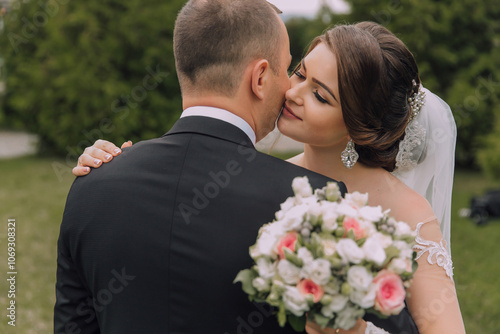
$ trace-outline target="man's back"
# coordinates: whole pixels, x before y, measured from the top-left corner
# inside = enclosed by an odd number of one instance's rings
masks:
[[[90,328],[96,325],[90,310],[95,310],[101,331],[107,333],[267,333],[290,332],[278,328],[276,319],[271,314],[269,307],[250,303],[239,285],[231,284],[238,271],[251,266],[248,247],[254,243],[260,226],[272,220],[279,204],[292,194],[291,183],[293,177],[308,175],[314,187],[324,186],[328,179],[272,157],[256,152],[243,132],[224,122],[202,117],[189,117],[180,120],[167,136],[135,145],[115,161],[76,181],[70,193],[61,229],[58,266],[58,302],[56,306],[56,327],[69,321],[72,309],[77,308],[74,328]],[[65,296],[72,300],[64,304]],[[95,300],[89,303],[89,296]]]

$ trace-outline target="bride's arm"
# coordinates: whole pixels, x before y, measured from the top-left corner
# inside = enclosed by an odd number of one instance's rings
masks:
[[[413,282],[409,290],[407,301],[410,312],[417,325],[420,333],[466,333],[461,314],[454,284],[451,257],[446,248],[437,218],[432,216],[430,219],[424,220],[416,225],[417,237],[414,249],[417,253],[418,268],[414,276]]]
[[[76,176],[82,176],[87,175],[91,171],[90,167],[97,168],[101,166],[103,162],[106,163],[112,160],[117,155],[121,154],[121,149],[119,148],[112,143],[111,142],[99,139],[91,146],[86,148],[83,152],[78,159],[77,166],[73,168],[72,172]],[[122,149],[128,147],[132,145],[132,141],[128,141],[123,143],[121,147]]]

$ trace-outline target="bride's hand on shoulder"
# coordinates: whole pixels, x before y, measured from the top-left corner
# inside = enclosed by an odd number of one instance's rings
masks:
[[[128,141],[122,144],[121,149],[117,147],[116,145],[108,141],[99,139],[90,147],[86,147],[84,151],[80,156],[78,160],[77,166],[73,168],[72,173],[76,176],[82,176],[86,175],[91,172],[91,167],[96,168],[100,167],[102,163],[106,163],[112,160],[114,156],[118,156],[122,151],[120,150],[124,148],[132,146],[132,142]]]
[[[306,332],[309,334],[337,334],[335,333],[342,334],[364,334],[366,330],[367,324],[363,319],[358,319],[354,327],[349,330],[337,329],[327,328],[323,329],[317,324],[309,320],[306,324]]]

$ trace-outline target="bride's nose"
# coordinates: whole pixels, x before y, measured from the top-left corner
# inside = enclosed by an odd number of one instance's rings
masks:
[[[301,87],[300,83],[294,83],[292,82],[290,87],[285,94],[285,97],[287,101],[292,101],[296,104],[298,105],[302,105],[303,103],[303,99],[300,92],[301,91]]]

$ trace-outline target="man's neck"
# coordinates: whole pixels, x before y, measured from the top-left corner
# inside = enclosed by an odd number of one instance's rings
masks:
[[[254,132],[257,133],[256,128],[256,124],[250,109],[243,107],[251,105],[246,101],[241,101],[241,99],[233,98],[229,98],[224,96],[212,95],[205,95],[203,96],[183,96],[183,110],[184,110],[190,107],[201,106],[215,107],[216,108],[224,109],[238,116],[248,123]],[[261,138],[257,138],[257,142],[258,140]]]

